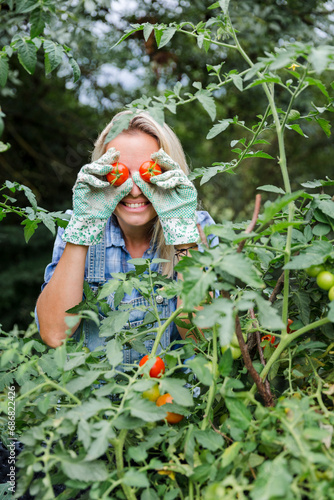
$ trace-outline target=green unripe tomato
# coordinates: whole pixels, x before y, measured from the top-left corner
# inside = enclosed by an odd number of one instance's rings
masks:
[[[237,359],[240,358],[241,354],[241,351],[239,347],[237,347],[230,345],[226,345],[228,346],[222,346],[221,349],[222,354],[224,354],[224,351],[225,353],[227,349],[230,349],[231,351],[232,357],[233,359]]]
[[[160,394],[159,390],[159,386],[158,384],[154,384],[151,388],[143,392],[142,395],[145,398],[153,402],[154,402],[159,398]]]
[[[317,275],[321,272],[325,270],[323,265],[314,265],[312,266],[311,266],[306,269],[305,270],[307,274],[311,277],[317,277]]]
[[[332,301],[334,300],[334,286],[333,286],[329,289],[328,296],[329,300]]]
[[[90,353],[90,349],[86,346],[83,346],[82,349],[82,351],[86,353]]]
[[[334,276],[331,272],[327,271],[321,271],[317,276],[316,280],[317,284],[321,289],[328,290],[334,286]]]

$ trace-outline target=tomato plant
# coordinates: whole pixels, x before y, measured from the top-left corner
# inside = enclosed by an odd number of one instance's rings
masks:
[[[141,176],[143,180],[150,183],[151,182],[151,178],[162,173],[160,166],[155,162],[151,160],[143,163],[142,164],[139,169],[140,176]]]
[[[151,377],[156,378],[160,378],[163,373],[164,375],[165,371],[165,365],[163,360],[158,356],[157,356],[153,365],[149,372],[150,376]],[[139,366],[143,366],[149,359],[149,355],[145,355],[139,362]]]
[[[119,186],[121,185],[128,179],[129,175],[129,171],[127,167],[122,163],[118,162],[113,164],[112,165],[113,169],[106,175],[107,181],[112,185]]]
[[[183,415],[171,412],[167,412],[165,419],[166,419],[168,423],[173,424],[179,423],[184,417]],[[156,404],[159,407],[164,405],[167,403],[171,403],[173,402],[173,398],[169,393],[165,393],[167,394],[162,395],[157,399]]]

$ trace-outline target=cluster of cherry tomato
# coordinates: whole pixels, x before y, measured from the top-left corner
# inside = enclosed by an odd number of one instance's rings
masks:
[[[148,390],[143,392],[142,396],[150,401],[155,402],[158,407],[162,406],[168,403],[173,403],[173,397],[168,393],[160,396],[159,385],[160,384],[156,383]],[[157,356],[153,365],[150,370],[149,374],[151,378],[160,378],[163,373],[165,373],[165,365],[163,360],[158,356]],[[175,424],[179,422],[184,418],[183,415],[171,412],[167,412],[165,419],[169,424]],[[143,366],[148,360],[150,356],[146,355],[139,361],[139,366]]]
[[[112,165],[112,170],[108,173],[106,177],[108,182],[112,185],[119,186],[123,184],[127,180],[129,176],[129,171],[127,167],[123,163],[117,162]],[[151,178],[162,173],[160,166],[154,161],[150,160],[145,162],[140,166],[139,171],[141,178],[150,184]]]
[[[307,274],[311,277],[316,278],[316,282],[319,287],[320,288],[328,292],[328,297],[330,301],[334,301],[334,274],[326,269],[323,265],[314,265],[306,269]]]

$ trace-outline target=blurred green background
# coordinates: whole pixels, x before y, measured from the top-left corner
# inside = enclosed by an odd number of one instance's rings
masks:
[[[41,53],[34,75],[28,75],[14,55],[10,61],[10,74],[6,86],[0,90],[1,108],[4,114],[5,127],[1,140],[11,144],[11,148],[0,155],[0,185],[6,180],[19,182],[31,188],[37,197],[39,206],[49,210],[65,210],[71,207],[72,188],[78,171],[88,160],[96,137],[113,115],[134,99],[162,94],[180,81],[183,87],[182,94],[193,91],[192,82],[201,81],[204,87],[214,80],[208,74],[206,64],[215,65],[224,61],[223,74],[235,69],[241,71],[247,67],[241,57],[214,45],[206,52],[199,49],[193,37],[176,34],[170,43],[158,50],[153,34],[146,42],[140,31],[115,48],[111,48],[131,24],[137,23],[206,22],[218,12],[209,8],[213,2],[195,0],[61,1],[55,3],[57,15],[49,20],[46,30],[57,41],[70,47],[81,68],[81,78],[74,84],[70,66],[65,62],[55,72],[45,77],[44,62]],[[314,0],[245,0],[241,2],[231,0],[230,14],[244,48],[253,61],[265,53],[292,41],[333,45],[333,2]],[[1,263],[0,273],[1,287],[0,316],[4,331],[16,324],[23,329],[31,320],[30,313],[33,309],[43,281],[44,268],[51,258],[54,237],[46,228],[39,228],[29,242],[25,243],[20,220],[13,215],[3,220],[0,227]],[[267,184],[283,185],[276,162],[262,159],[245,160],[235,176],[223,172],[202,187],[196,179],[202,207],[210,212],[216,222],[247,219],[251,214],[257,186]],[[213,163],[229,161],[236,156],[231,152],[231,141],[244,137],[244,133],[233,125],[211,141],[205,138],[212,125],[211,119],[199,103],[179,108],[177,115],[166,113],[166,121],[181,139],[191,168],[208,167]],[[333,175],[333,140],[314,122],[304,122],[303,129],[308,138],[304,138],[292,131],[287,136],[288,163],[293,189],[299,188],[302,181]],[[244,93],[231,84],[216,95],[217,120],[237,116],[251,128],[257,121],[256,115],[264,113],[266,103],[260,86]],[[14,34],[22,31],[29,33],[29,12],[15,8],[13,2],[2,2],[0,13],[1,28],[0,33],[1,47],[9,44]],[[311,102],[322,106],[322,95],[316,87],[310,87],[299,102],[298,111],[308,113]],[[274,157],[278,157],[275,137],[268,135],[271,144],[263,149]],[[331,80],[328,75],[327,90],[332,93]],[[20,194],[19,201],[25,206],[27,201]]]

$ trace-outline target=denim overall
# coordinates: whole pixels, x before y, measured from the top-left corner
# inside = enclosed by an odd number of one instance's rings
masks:
[[[93,291],[96,291],[98,287],[106,282],[105,271],[105,238],[100,244],[89,247],[87,258],[87,275],[85,279]],[[134,298],[126,295],[120,304],[129,306],[130,312],[129,321],[124,328],[135,328],[142,324],[145,316],[152,307],[145,298],[141,296]],[[106,337],[99,337],[99,328],[92,320],[83,320],[84,345],[92,351],[99,346],[104,346],[107,342]],[[156,294],[155,298],[160,317],[162,321],[168,318],[175,311],[177,298],[168,300]],[[172,340],[181,339],[174,323],[171,323],[163,335],[157,351],[157,354],[168,346]],[[129,349],[123,348],[123,362],[127,364],[137,363],[144,355],[138,352],[134,349]],[[155,340],[151,339],[144,342],[147,351],[151,352]],[[114,310],[114,294],[107,296],[107,304]],[[81,327],[79,327],[73,338],[79,340]],[[101,322],[106,317],[99,310],[99,318]],[[141,306],[141,310],[135,308]],[[134,293],[139,294],[135,290]],[[154,327],[158,326],[155,323]]]

